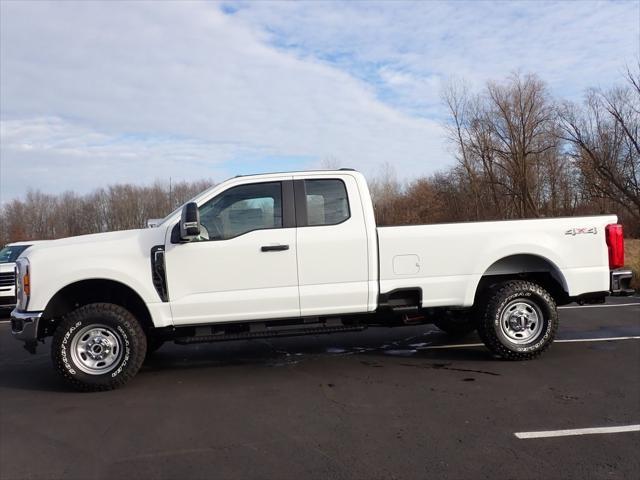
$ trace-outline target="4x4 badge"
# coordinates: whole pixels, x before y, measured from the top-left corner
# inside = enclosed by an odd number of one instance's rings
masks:
[[[595,227],[587,227],[583,228],[572,228],[565,231],[565,235],[569,235],[573,236],[581,234],[597,234],[597,228]]]

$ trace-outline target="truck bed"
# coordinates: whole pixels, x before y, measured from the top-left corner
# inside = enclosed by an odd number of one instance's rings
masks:
[[[500,275],[525,271],[548,271],[561,282],[571,297],[590,292],[607,291],[609,287],[609,271],[605,235],[605,225],[616,223],[617,217],[612,215],[598,216],[502,221],[387,227],[378,227],[380,291],[384,295],[395,290],[416,287],[422,288],[422,307],[451,306],[472,306],[478,281],[485,274]]]

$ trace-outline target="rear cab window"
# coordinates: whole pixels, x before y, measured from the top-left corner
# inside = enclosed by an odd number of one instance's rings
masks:
[[[306,218],[301,217],[302,225],[298,222],[298,226],[319,226],[336,225],[342,223],[350,218],[350,213],[349,202],[346,187],[344,183],[341,179],[307,179],[303,180],[304,198],[304,202],[298,202],[298,205],[303,204],[306,211]],[[302,196],[302,192],[299,187],[297,194]]]

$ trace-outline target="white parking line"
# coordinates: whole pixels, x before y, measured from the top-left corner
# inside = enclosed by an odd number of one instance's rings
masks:
[[[621,337],[605,337],[601,338],[583,339],[558,339],[553,342],[559,343],[582,342],[592,342],[607,341],[630,340],[640,339],[640,336],[625,336]]]
[[[437,349],[454,348],[475,347],[484,346],[484,344],[482,343],[470,343],[468,344],[464,344],[442,345],[437,345],[418,348],[418,350],[431,349]]]
[[[556,308],[560,309],[568,309],[591,308],[598,308],[613,307],[636,306],[640,305],[640,301],[635,303],[629,303],[613,304],[591,305],[586,305],[566,306],[562,306]]]
[[[554,343],[586,342],[616,341],[625,340],[635,340],[640,339],[640,336],[624,336],[622,337],[612,337],[598,338],[576,339],[559,339],[554,341]],[[466,344],[438,345],[419,348],[417,350],[430,349],[460,348],[469,347],[475,347],[484,346],[484,343],[470,343]]]
[[[595,434],[618,433],[640,431],[640,424],[635,425],[631,425],[612,427],[585,428],[579,429],[556,430],[548,431],[522,432],[513,433],[515,436],[520,439],[545,438],[567,436],[586,435]]]

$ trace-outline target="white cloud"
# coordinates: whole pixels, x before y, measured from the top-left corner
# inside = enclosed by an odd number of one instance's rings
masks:
[[[300,55],[322,58],[364,78],[372,78],[372,69],[390,77],[392,71],[406,78],[412,74],[416,85],[426,78],[464,77],[478,86],[488,79],[501,79],[515,70],[536,72],[552,86],[557,94],[578,98],[585,88],[599,84],[608,85],[618,80],[626,63],[633,64],[639,56],[640,16],[640,3],[596,1],[570,2],[545,2],[536,0],[511,2],[500,1],[352,2],[244,2],[233,16],[257,28],[267,29],[269,41],[280,48],[295,51]],[[402,96],[407,83],[395,85]]]
[[[633,2],[490,3],[392,2],[306,2],[249,2],[232,14],[223,14],[218,4],[191,2],[0,2],[0,136],[0,201],[12,198],[29,186],[54,192],[66,189],[86,190],[117,181],[145,182],[158,178],[220,178],[240,172],[313,167],[323,158],[335,158],[341,164],[372,172],[383,162],[395,164],[400,177],[428,173],[451,162],[439,122],[442,115],[439,94],[442,82],[451,76],[464,77],[477,86],[488,78],[501,78],[516,69],[538,72],[559,95],[577,98],[587,86],[614,83],[624,65],[637,57],[640,5]]]
[[[92,187],[115,181],[148,181],[160,175],[187,178],[212,177],[212,172],[235,173],[248,158],[253,166],[261,158],[299,158],[301,168],[333,155],[341,163],[368,170],[383,162],[397,162],[399,169],[424,172],[446,163],[448,156],[442,149],[439,123],[404,114],[377,100],[371,87],[338,69],[312,59],[302,59],[264,44],[258,32],[223,14],[213,5],[174,2],[148,3],[55,3],[2,3],[2,174],[2,199],[11,198],[27,186],[56,189]],[[36,173],[48,168],[51,181]],[[259,170],[270,170],[271,165],[262,165]]]

